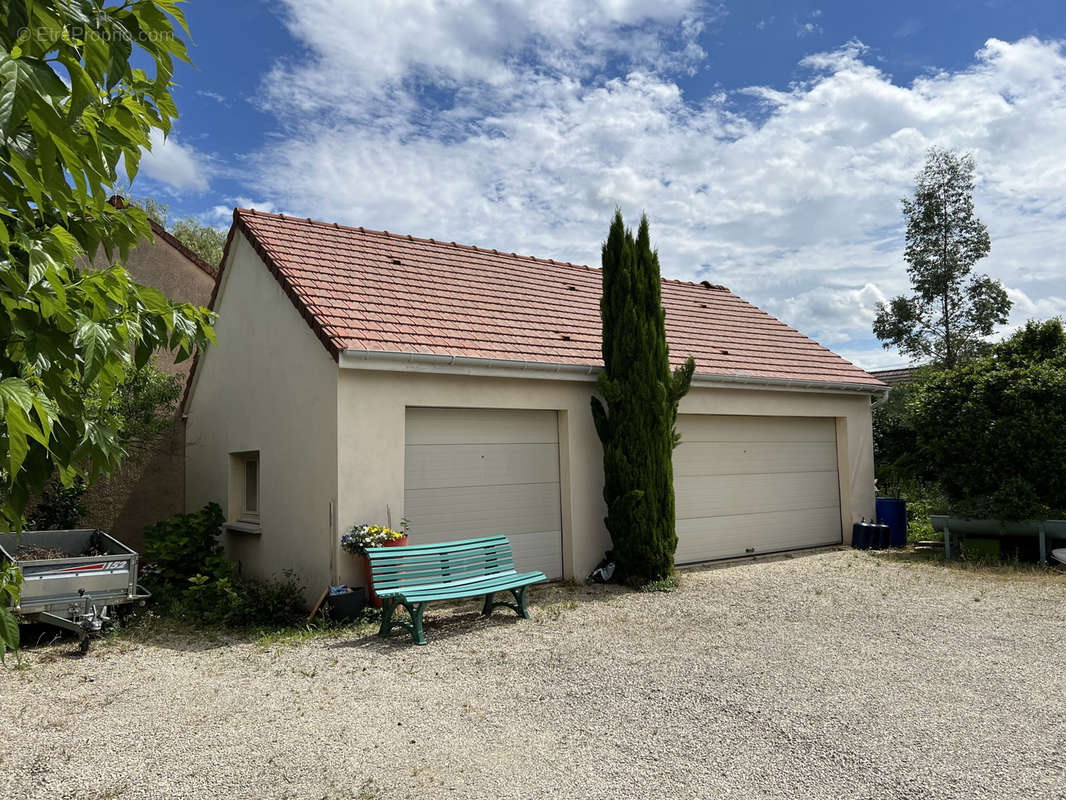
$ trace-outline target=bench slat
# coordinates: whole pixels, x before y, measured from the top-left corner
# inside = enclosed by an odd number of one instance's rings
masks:
[[[465,570],[461,572],[427,572],[416,575],[396,575],[374,576],[374,587],[387,587],[402,586],[419,587],[424,586],[428,583],[455,583],[473,578],[487,578],[493,575],[504,575],[515,572],[514,564],[506,566],[501,566],[499,570]]]
[[[513,568],[496,572],[469,572],[458,574],[443,575],[438,573],[422,576],[417,579],[397,578],[380,580],[374,580],[375,588],[421,588],[428,585],[437,585],[458,584],[466,581],[491,578],[493,575],[514,573],[516,571]]]
[[[372,563],[372,574],[377,575],[399,574],[403,572],[416,573],[423,571],[461,571],[472,568],[488,569],[492,571],[495,566],[510,565],[513,561],[510,554],[485,557],[481,556],[475,558],[455,559],[438,559],[434,561],[399,561],[395,560],[384,564]]]
[[[426,552],[447,552],[481,548],[483,549],[489,546],[503,546],[509,549],[511,544],[505,536],[497,536],[473,539],[459,540],[452,542],[432,544],[408,545],[401,547],[390,547],[368,548],[367,553],[377,557],[389,558],[402,556],[405,552],[411,555],[416,555]]]
[[[456,599],[487,594],[502,591],[545,580],[544,574],[539,572],[515,574],[487,579],[483,581],[436,588],[413,587],[407,591],[400,589],[386,590],[378,594],[383,597],[402,597],[411,602],[417,603],[451,599]]]
[[[384,592],[402,592],[408,589],[412,592],[420,592],[438,590],[445,590],[453,587],[464,588],[472,584],[489,582],[497,580],[504,580],[519,574],[514,570],[496,574],[471,576],[453,581],[421,584],[414,586],[384,588]],[[379,595],[383,592],[378,590],[376,583],[375,590]]]
[[[508,548],[491,551],[464,551],[457,553],[446,553],[399,558],[381,559],[373,555],[371,557],[372,564],[375,569],[383,569],[394,568],[406,565],[426,565],[440,563],[460,563],[511,559],[512,553]]]

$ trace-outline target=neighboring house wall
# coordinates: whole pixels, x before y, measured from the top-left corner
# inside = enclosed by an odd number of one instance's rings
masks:
[[[244,237],[236,235],[230,245],[215,306],[219,316],[215,326],[218,343],[200,356],[186,413],[186,510],[193,511],[212,501],[220,503],[230,520],[229,498],[238,488],[231,479],[230,454],[259,451],[260,534],[227,531],[223,535],[228,554],[252,575],[271,576],[292,568],[306,586],[308,597],[319,595],[329,577],[330,543],[335,538],[331,517],[337,486],[337,366]]]
[[[84,524],[106,530],[121,541],[138,550],[143,550],[143,528],[184,510],[184,426],[177,411],[173,426],[148,445],[144,452],[128,458],[116,472],[101,479],[88,490],[84,498],[88,514]],[[153,242],[142,240],[130,253],[125,266],[136,283],[160,289],[171,300],[205,306],[209,303],[215,278],[207,272],[210,268],[158,229]],[[173,354],[163,350],[156,355],[156,364],[165,373],[177,376],[184,386],[192,360],[175,364]],[[99,251],[93,262],[94,268],[103,269],[113,262]]]
[[[363,522],[384,522],[388,507],[395,527],[404,512],[405,408],[409,407],[558,410],[564,575],[571,578],[584,578],[611,545],[604,524],[602,449],[591,419],[590,400],[595,384],[587,381],[558,381],[341,369],[338,408],[338,530]],[[815,392],[697,387],[682,401],[679,413],[832,418],[836,423],[843,541],[850,542],[851,523],[874,514],[873,473],[870,396]],[[362,584],[361,561],[338,551],[333,555],[340,566],[338,580]]]

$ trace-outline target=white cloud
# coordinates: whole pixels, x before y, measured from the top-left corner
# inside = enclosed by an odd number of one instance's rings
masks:
[[[886,302],[887,298],[876,285],[868,283],[860,288],[817,287],[785,298],[773,298],[766,305],[765,310],[783,319],[788,319],[803,332],[816,339],[838,343],[848,343],[852,340],[854,331],[859,330],[867,337],[877,310],[877,304]]]
[[[227,100],[225,96],[217,92],[206,90],[197,90],[195,94],[213,100],[218,103],[228,106]]]
[[[214,205],[206,214],[206,218],[210,220],[212,224],[220,224],[224,223],[228,225],[233,215],[234,208],[252,209],[266,213],[290,213],[266,200],[257,200],[244,196],[232,196],[226,198],[227,205]]]
[[[803,59],[808,78],[781,91],[755,86],[744,91],[763,107],[756,116],[740,114],[734,95],[688,98],[676,80],[693,60],[699,9],[687,4],[571,0],[558,20],[524,12],[524,6],[502,4],[483,19],[470,7],[414,13],[406,4],[386,4],[380,17],[338,14],[322,0],[289,6],[290,26],[312,53],[305,67],[279,66],[265,102],[275,108],[288,136],[258,155],[259,175],[249,191],[296,214],[587,263],[598,263],[599,247],[615,205],[633,222],[647,210],[665,275],[724,283],[796,327],[872,366],[903,361],[871,340],[870,325],[876,301],[906,291],[900,206],[930,145],[970,149],[978,162],[977,210],[992,231],[992,255],[978,266],[1018,292],[1018,314],[1049,314],[1066,294],[1061,255],[1066,205],[1062,131],[1066,129],[1066,56],[1060,43],[1026,39],[1011,43],[991,39],[966,69],[932,74],[902,86],[874,66],[860,41]],[[673,66],[655,68],[638,55],[600,75],[620,54],[604,41],[639,41]],[[286,92],[303,95],[301,102],[277,104]],[[402,35],[410,22],[424,37]],[[427,13],[439,24],[423,26]]]
[[[199,192],[206,191],[209,187],[209,166],[207,158],[190,146],[179,143],[173,135],[164,138],[162,132],[154,128],[151,133],[151,150],[144,153],[141,160],[139,173],[160,182],[177,191],[191,190]]]
[[[471,86],[505,95],[524,92],[521,84],[534,75],[576,76],[596,74],[613,58],[652,69],[681,68],[705,56],[695,41],[705,21],[723,13],[698,0],[559,0],[549,3],[503,0],[489,3],[460,0],[380,0],[369,14],[362,0],[285,0],[284,20],[291,33],[309,46],[312,58],[278,64],[267,78],[266,107],[394,120],[402,113],[414,110],[425,89],[459,93],[469,103]],[[672,29],[670,37],[659,36],[665,27]]]
[[[1033,319],[1048,319],[1054,317],[1066,317],[1066,298],[1059,296],[1051,296],[1035,299],[1030,298],[1024,291],[1007,286],[1007,292],[1014,305],[1012,309],[1010,323],[1011,329],[1015,329],[1023,326],[1026,320]]]

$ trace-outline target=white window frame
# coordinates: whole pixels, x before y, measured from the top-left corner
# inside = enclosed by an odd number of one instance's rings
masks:
[[[260,520],[261,492],[261,477],[259,453],[257,452],[245,456],[242,461],[241,508],[238,520],[242,522],[258,524]],[[249,478],[248,473],[249,467],[254,464],[255,478],[255,509],[248,508],[248,493]]]
[[[260,451],[256,450],[229,452],[229,469],[227,521],[224,526],[231,533],[259,534],[263,498],[262,485],[262,468]],[[248,489],[249,465],[254,462],[255,481],[255,510],[248,508]]]

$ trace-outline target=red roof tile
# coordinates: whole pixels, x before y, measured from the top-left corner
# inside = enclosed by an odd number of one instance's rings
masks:
[[[601,365],[599,304],[602,272],[596,268],[363,229],[238,209],[234,213],[234,226],[243,232],[332,355],[351,349],[390,352],[439,354],[534,362]],[[692,354],[700,374],[883,386],[879,380],[720,286],[664,279],[662,289],[671,359],[676,365]]]

